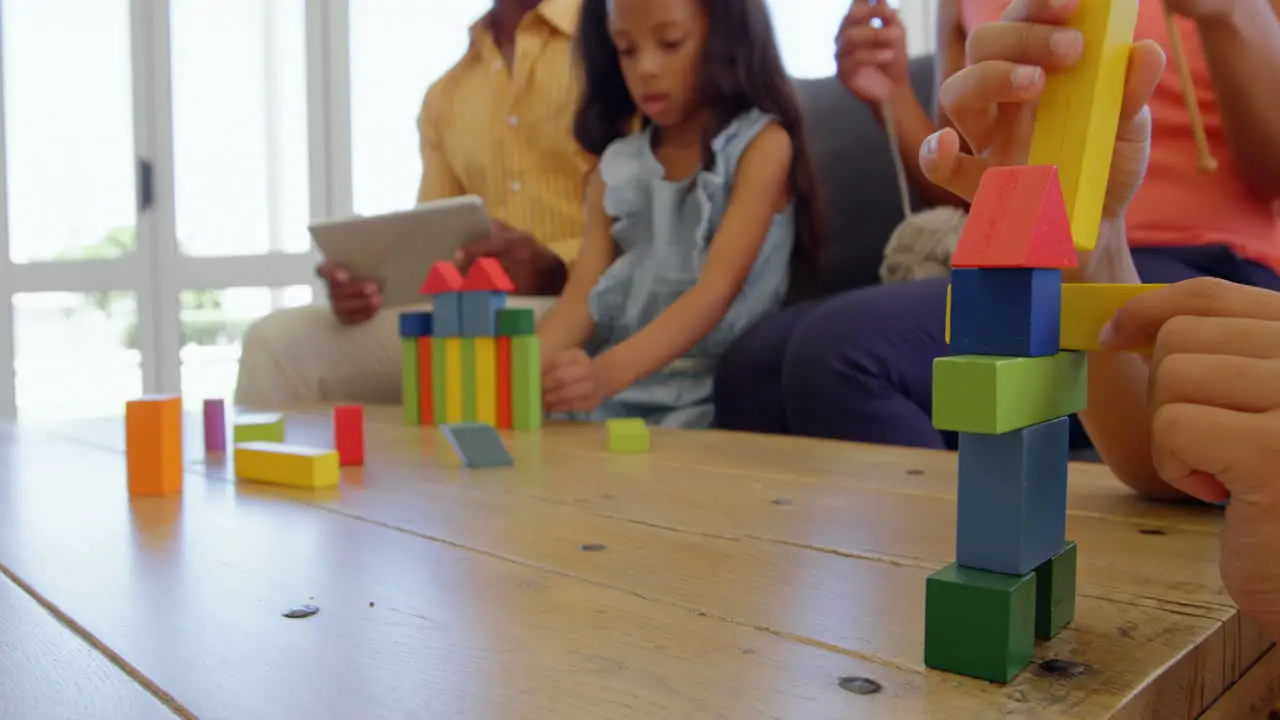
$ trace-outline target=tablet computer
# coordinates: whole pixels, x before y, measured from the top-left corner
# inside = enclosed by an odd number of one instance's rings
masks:
[[[375,216],[360,216],[315,222],[308,226],[312,241],[326,262],[344,266],[355,276],[381,282],[384,307],[404,306],[424,301],[418,292],[432,264],[444,260],[452,261],[455,251],[468,242],[486,236],[490,231],[490,220],[480,197],[468,195],[423,203],[411,209]]]

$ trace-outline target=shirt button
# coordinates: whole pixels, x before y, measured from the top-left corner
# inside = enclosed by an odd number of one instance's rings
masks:
[[[515,115],[511,115],[508,119],[509,125],[514,128],[518,125],[518,117]]]
[[[520,192],[521,188],[521,183],[518,181],[516,181],[511,184],[511,188],[513,192]]]

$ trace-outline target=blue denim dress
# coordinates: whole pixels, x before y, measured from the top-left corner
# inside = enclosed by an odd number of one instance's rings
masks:
[[[697,282],[733,190],[738,161],[751,142],[774,118],[756,109],[740,115],[712,141],[713,166],[677,183],[668,180],[652,149],[650,129],[613,142],[602,155],[599,168],[605,185],[604,210],[613,219],[612,236],[621,253],[591,291],[589,307],[596,329],[590,349],[596,355],[629,339],[668,308]],[[611,418],[638,417],[652,425],[707,429],[715,424],[712,397],[714,375],[718,361],[732,341],[763,316],[780,307],[788,290],[790,259],[795,238],[794,203],[772,218],[763,247],[742,289],[719,324],[681,358],[612,397],[593,413],[574,419],[598,421]]]

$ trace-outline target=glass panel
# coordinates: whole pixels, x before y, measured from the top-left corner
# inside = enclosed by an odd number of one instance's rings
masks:
[[[18,417],[23,421],[45,421],[121,414],[127,401],[142,394],[141,358],[137,346],[138,309],[134,293],[126,291],[96,293],[20,293],[13,296],[14,313],[16,397]]]
[[[304,0],[173,0],[171,8],[176,225],[180,251],[189,256],[227,256],[308,251],[309,181]]]
[[[469,42],[468,28],[492,6],[492,0],[453,0],[449,2],[423,2],[419,0],[350,0],[350,65],[352,122],[353,208],[358,214],[371,215],[407,208],[415,204],[421,169],[417,120],[427,88],[461,58]]]
[[[130,40],[130,4],[128,0],[12,0],[0,3],[2,35],[0,45],[4,70],[10,255],[14,263],[118,257],[132,251],[136,212],[133,101]]]
[[[233,288],[217,290],[185,290],[180,294],[182,334],[182,392],[186,407],[198,408],[205,398],[232,398],[235,388],[242,341],[245,330],[256,320],[278,309],[309,305],[312,301],[312,287],[303,285],[277,289],[265,288]]]

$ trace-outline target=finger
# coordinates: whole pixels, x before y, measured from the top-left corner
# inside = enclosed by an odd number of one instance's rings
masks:
[[[1186,403],[1211,406],[1240,412],[1259,413],[1280,409],[1280,361],[1228,355],[1217,355],[1194,353],[1180,353],[1166,356],[1152,371],[1152,407],[1157,409],[1168,404]]]
[[[338,283],[347,283],[350,279],[350,275],[346,270],[339,266],[325,263],[316,268],[317,275],[331,284]]]
[[[1233,500],[1242,495],[1246,501],[1258,492],[1262,483],[1272,482],[1276,460],[1280,455],[1280,429],[1273,415],[1243,413],[1228,409],[1192,404],[1176,403],[1163,406],[1155,412],[1152,427],[1152,456],[1155,469],[1164,480],[1204,501],[1218,503],[1226,501],[1226,492],[1216,495],[1208,494],[1213,485],[1193,475],[1200,474],[1212,476],[1229,491]]]
[[[563,386],[551,391],[544,390],[544,403],[553,406],[559,406],[564,407],[580,405],[590,392],[589,384],[583,380],[569,385]]]
[[[1262,360],[1280,359],[1280,322],[1248,318],[1224,317],[1178,316],[1170,319],[1163,324],[1157,334],[1152,355],[1153,365],[1168,356],[1179,354],[1223,355]]]
[[[1138,116],[1147,105],[1164,72],[1166,57],[1162,48],[1154,40],[1143,40],[1133,44],[1131,49],[1120,116],[1122,124]]]
[[[999,105],[1024,103],[1038,98],[1044,87],[1045,73],[1040,67],[1003,61],[992,60],[967,67],[954,74],[944,82],[939,91],[940,104],[957,129],[976,151],[985,150],[998,130]]]
[[[1084,46],[1083,34],[1076,29],[1035,23],[1015,22],[999,22],[980,25],[973,30],[966,43],[966,60],[969,65],[995,60],[1038,66],[1051,71],[1067,69],[1074,66],[1081,58]]]
[[[1078,8],[1081,0],[1014,0],[1007,7],[1001,19],[1008,22],[1030,22],[1060,25],[1068,23]]]
[[[947,128],[931,136],[922,144],[919,159],[922,170],[929,181],[970,202],[975,195],[983,174],[990,165],[987,161],[962,152],[960,146],[960,138],[954,130]]]
[[[869,26],[857,26],[844,31],[838,39],[839,51],[837,57],[846,57],[859,50],[872,49],[892,49],[895,41],[895,35],[901,36],[901,29],[892,30],[878,30]]]
[[[1179,316],[1228,317],[1273,321],[1280,321],[1280,293],[1229,282],[1215,278],[1202,277],[1182,282],[1140,294],[1125,304],[1102,330],[1099,340],[1105,350],[1123,351],[1153,345],[1160,330],[1170,319]]]
[[[333,298],[331,302],[336,312],[343,315],[351,315],[363,313],[371,313],[377,309],[378,303],[366,296],[361,295],[357,296],[349,296]]]

